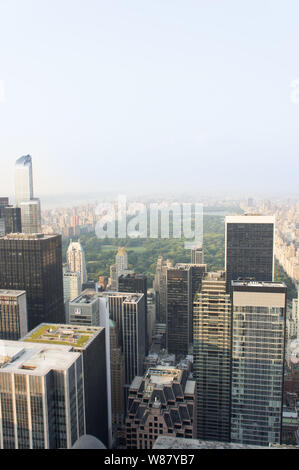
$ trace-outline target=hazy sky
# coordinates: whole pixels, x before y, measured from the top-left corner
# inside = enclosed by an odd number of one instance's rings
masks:
[[[291,101],[291,83],[299,77],[299,1],[293,0],[0,0],[0,197],[14,192],[14,163],[17,157],[30,153],[33,158],[36,195],[67,192],[136,191],[188,190],[209,191],[220,188],[228,192],[282,192],[298,195],[299,173],[299,104]]]

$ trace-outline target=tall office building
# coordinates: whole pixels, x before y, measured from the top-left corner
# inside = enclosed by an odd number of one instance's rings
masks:
[[[167,310],[166,287],[166,273],[167,269],[173,267],[172,262],[169,260],[164,261],[162,256],[159,256],[157,262],[156,272],[153,284],[155,294],[156,312],[156,318],[158,322],[162,324],[166,324],[167,320]]]
[[[195,294],[201,286],[201,281],[203,276],[206,271],[206,265],[177,264],[174,268],[167,268],[166,273],[167,319],[167,348],[169,353],[187,355],[193,340],[193,302]]]
[[[226,293],[225,272],[207,273],[202,280],[202,285],[194,300],[194,324],[193,372],[197,385],[197,438],[205,440],[230,441],[230,397],[231,379],[230,375],[231,365],[231,304],[230,295]]]
[[[107,410],[108,436],[108,443],[104,443],[110,447],[112,444],[112,423],[111,400],[111,381],[110,358],[110,335],[109,331],[110,327],[109,322],[109,315],[108,302],[104,299],[99,298],[95,291],[83,291],[81,295],[69,303],[69,320],[70,324],[78,326],[84,326],[87,328],[93,326],[99,326],[104,328],[105,341],[106,375],[106,388],[107,402],[106,406]]]
[[[48,449],[71,448],[78,438],[86,433],[85,420],[85,411],[83,376],[83,363],[81,353],[73,352],[70,346],[47,344],[35,344],[25,341],[10,341],[0,340],[0,449]]]
[[[232,349],[232,393],[231,416],[231,441],[246,444],[267,446],[271,443],[281,443],[283,390],[284,372],[285,317],[286,309],[286,287],[284,283],[249,281],[232,281],[232,288],[233,330]]]
[[[203,248],[201,247],[197,247],[199,248],[191,249],[191,264],[204,264],[204,259]]]
[[[115,261],[116,259],[116,265],[118,273],[118,276],[122,275],[127,269],[128,271],[128,258],[125,247],[119,247],[116,256]]]
[[[5,234],[14,233],[22,233],[21,216],[21,212],[20,208],[18,208],[11,206],[0,206],[0,236],[4,236]]]
[[[66,317],[67,321],[68,321],[69,306],[69,302],[79,296],[81,292],[81,278],[79,273],[78,272],[74,272],[64,271],[63,274],[63,283],[64,297],[64,301]]]
[[[98,299],[108,299],[109,316],[116,324],[118,332],[119,344],[121,346],[124,358],[125,378],[125,387],[128,388],[135,376],[143,374],[143,366],[145,354],[145,320],[144,295],[139,293],[132,294],[128,293],[112,292],[97,292],[90,290],[84,290],[78,298],[74,299],[69,305],[69,313],[70,323],[74,324],[97,325],[100,317],[100,306]]]
[[[87,271],[86,267],[85,254],[82,246],[80,241],[73,243],[71,239],[67,252],[67,261],[68,271],[73,272],[79,272],[81,280],[81,286],[87,282]]]
[[[124,359],[121,348],[119,338],[118,329],[116,324],[117,323],[110,319],[110,354],[111,376],[111,390],[112,412],[112,422],[113,426],[116,430],[120,429],[123,423],[124,415],[124,400],[123,391],[125,383],[124,364]]]
[[[143,293],[144,297],[145,313],[145,340],[146,338],[145,353],[147,356],[148,352],[148,348],[149,344],[148,331],[147,296],[147,277],[143,274],[138,274],[135,273],[131,274],[124,274],[118,277],[118,289],[120,292],[137,293]]]
[[[81,374],[83,373],[83,385],[82,389],[84,402],[84,409],[80,411],[79,419],[83,422],[84,417],[86,434],[90,434],[99,439],[107,446],[108,444],[108,428],[107,405],[108,401],[106,383],[106,352],[105,329],[100,327],[92,327],[86,328],[85,326],[60,324],[45,324],[40,325],[26,335],[23,341],[37,343],[42,343],[46,351],[49,345],[61,344],[68,346],[69,350],[78,353],[82,354],[83,366]],[[75,384],[72,380],[71,385],[71,391],[74,392]],[[72,417],[73,410],[72,405],[69,412]]]
[[[230,290],[232,280],[237,280],[240,278],[253,278],[258,281],[274,281],[274,240],[275,218],[272,216],[250,215],[242,215],[240,216],[227,216],[225,220],[225,267],[227,283],[227,289]]]
[[[128,270],[128,258],[125,247],[119,247],[117,253],[115,257],[115,264],[110,266],[110,276],[108,286],[109,291],[116,291],[120,290],[119,287],[119,277],[123,275],[134,274],[134,270]]]
[[[62,259],[62,244],[60,235],[28,234],[10,234],[0,238],[0,288],[10,290],[26,290],[28,317],[28,329],[30,330],[41,323],[45,322],[64,323],[65,317],[63,298]]]
[[[21,233],[22,231],[21,216],[21,209],[16,207],[10,206],[6,206],[3,211],[5,224],[5,234],[14,233]]]
[[[36,198],[26,201],[22,201],[20,204],[21,215],[22,231],[24,233],[30,233],[34,234],[37,233],[41,233],[41,217],[40,200]]]
[[[144,377],[139,376],[135,378],[130,387],[128,398],[128,413],[126,419],[126,445],[127,449],[151,449],[156,440],[160,435],[176,437],[183,437],[191,439],[196,437],[196,395],[195,382],[188,379],[188,374],[186,370],[182,370],[171,366],[156,366],[148,369]]]
[[[26,155],[28,156],[23,156],[17,159],[15,166],[15,192],[16,204],[18,208],[22,201],[31,200],[33,197],[33,184],[32,163],[32,159],[30,155]]]
[[[9,198],[7,197],[0,197],[0,205],[1,207],[5,207],[9,205]]]
[[[40,199],[34,198],[33,187],[32,158],[28,155],[19,158],[16,162],[15,169],[15,190],[16,206],[21,209],[22,229],[23,233],[41,233],[41,220]]]
[[[6,290],[0,290],[0,339],[5,340],[18,340],[27,333],[28,329],[27,310],[26,291]]]

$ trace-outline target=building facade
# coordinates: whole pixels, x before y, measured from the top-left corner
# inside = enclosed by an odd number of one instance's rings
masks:
[[[0,449],[56,449],[71,448],[78,438],[86,433],[84,408],[85,410],[83,375],[83,364],[81,354],[71,351],[71,347],[51,344],[35,344],[28,342],[0,340]]]
[[[157,438],[162,435],[165,436],[192,438],[196,437],[196,397],[195,382],[187,379],[187,371],[168,366],[159,366],[149,369],[144,377],[136,377],[130,386],[128,398],[128,413],[126,419],[126,449],[152,449]]]
[[[240,216],[227,216],[225,220],[225,267],[227,282],[227,289],[230,290],[232,280],[251,278],[257,281],[274,281],[274,240],[275,218],[272,216],[250,215],[242,215]]]
[[[65,322],[65,315],[63,299],[62,256],[62,244],[60,235],[26,234],[9,234],[0,238],[0,288],[10,290],[22,290],[26,291],[27,300],[28,322],[28,329],[30,330],[41,323],[46,322]]]
[[[193,353],[194,357],[193,372],[197,385],[197,438],[207,440],[216,440],[229,442],[230,438],[231,372],[231,304],[230,295],[226,293],[226,281],[224,271],[215,273],[207,273],[203,279],[201,288],[194,301],[194,346]]]
[[[249,281],[232,281],[232,288],[233,333],[232,342],[232,394],[231,417],[231,441],[240,443],[267,446],[271,443],[281,443],[283,390],[284,374],[286,297],[286,287],[284,283]]]
[[[28,331],[27,304],[26,295],[26,291],[6,290],[0,290],[0,340],[18,340],[24,336]]]

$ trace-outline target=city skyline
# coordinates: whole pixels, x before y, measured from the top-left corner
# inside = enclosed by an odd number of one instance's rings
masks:
[[[0,161],[1,165],[0,186],[7,194],[12,186],[14,160],[25,153],[32,155],[38,180],[34,182],[37,195],[119,191],[129,192],[133,179],[135,192],[168,192],[176,186],[182,191],[241,193],[297,194],[299,108],[295,86],[299,76],[299,62],[297,58],[299,4],[294,0],[253,2],[242,4],[236,0],[194,1],[163,1],[141,2],[134,0],[112,2],[89,0],[85,9],[79,0],[40,4],[37,0],[13,1],[0,4],[0,41],[7,46],[0,51]]]

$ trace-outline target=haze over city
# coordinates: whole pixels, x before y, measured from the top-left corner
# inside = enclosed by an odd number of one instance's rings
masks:
[[[213,193],[217,191],[232,195],[295,195],[298,187],[298,150],[299,106],[292,97],[292,83],[299,78],[299,5],[296,0],[278,1],[197,0],[105,1],[93,0],[79,1],[1,0],[0,5],[0,84],[0,185],[2,193],[12,194],[15,158],[30,153],[34,161],[35,191],[37,195],[49,195],[115,192],[152,193],[183,191]]]

